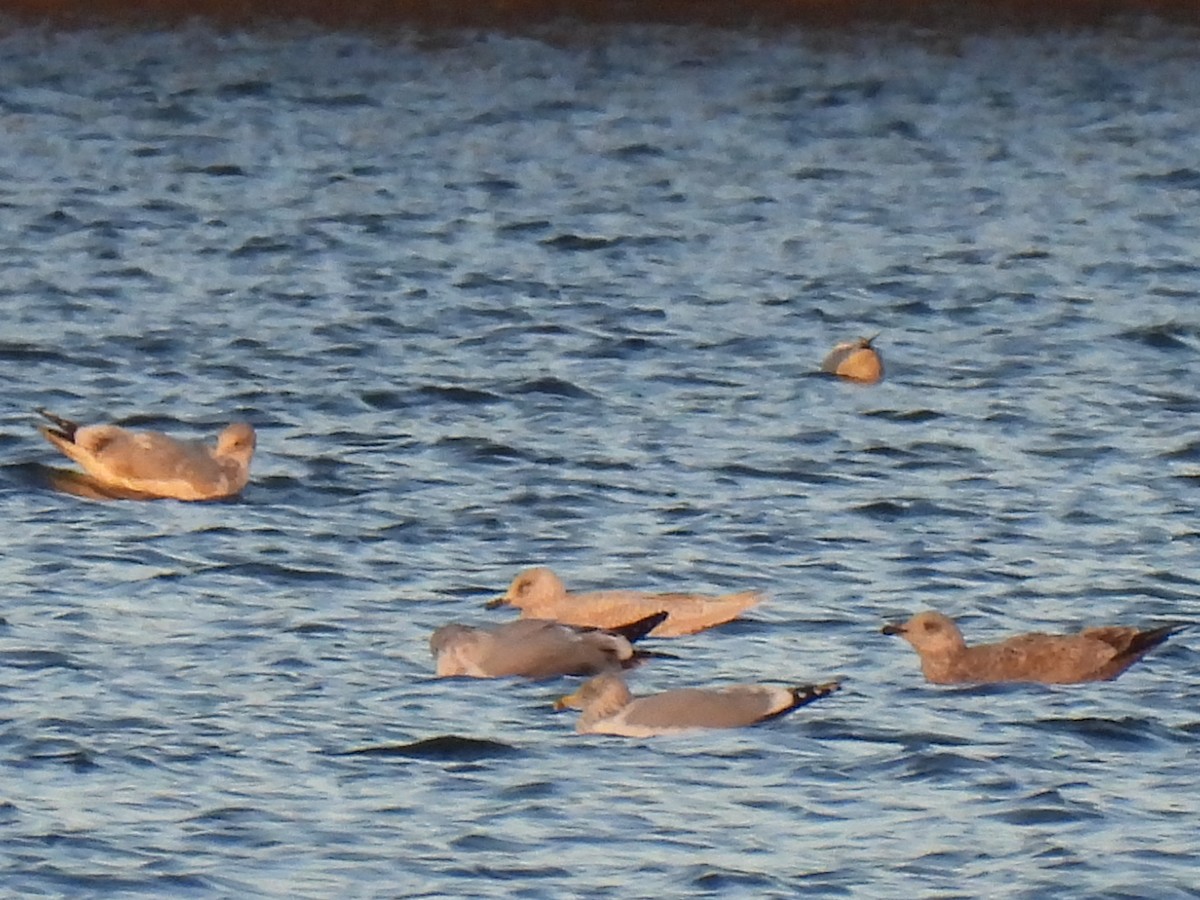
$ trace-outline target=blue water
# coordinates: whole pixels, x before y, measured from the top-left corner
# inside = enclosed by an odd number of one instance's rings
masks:
[[[336,33],[295,26],[246,31],[4,28],[0,37],[0,509],[0,889],[6,896],[941,897],[1200,897],[1199,636],[1186,631],[1113,684],[945,689],[924,684],[910,648],[878,633],[884,621],[936,606],[981,640],[1020,630],[1197,620],[1200,280],[1200,32],[1129,19],[1078,31],[929,31],[872,25],[832,31],[561,26],[528,33]],[[426,638],[445,621],[500,621],[481,604],[529,564],[550,564],[572,585],[767,591],[770,600],[742,622],[671,643],[632,679],[636,691],[741,680],[846,680],[841,694],[759,728],[647,742],[577,736],[549,704],[571,685],[433,680]],[[260,429],[251,485],[238,501],[212,504],[93,502],[47,490],[40,467],[64,463],[32,428],[37,406],[88,421],[113,420],[199,437],[241,417]],[[812,375],[834,342],[878,331],[888,379],[865,388]],[[358,754],[449,734],[489,742]]]

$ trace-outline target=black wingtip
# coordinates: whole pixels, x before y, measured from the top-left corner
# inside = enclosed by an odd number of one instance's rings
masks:
[[[669,616],[666,611],[661,611],[636,621],[619,627],[606,629],[622,636],[632,643],[646,636]]]
[[[841,690],[841,681],[831,681],[825,683],[796,686],[791,689],[795,701],[794,708],[806,705]]]
[[[808,684],[788,687],[793,699],[791,704],[769,715],[765,719],[775,719],[786,715],[800,708],[840,690],[842,684],[838,681],[832,681],[818,684]]]
[[[76,433],[79,427],[77,423],[59,416],[42,407],[37,407],[34,411],[52,423],[56,427],[52,429],[45,426],[39,426],[39,430],[48,435],[51,434],[69,442],[74,443]]]

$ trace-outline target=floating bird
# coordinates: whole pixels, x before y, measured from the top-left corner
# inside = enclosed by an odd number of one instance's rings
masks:
[[[869,338],[861,338],[837,344],[824,360],[820,369],[824,372],[865,384],[874,384],[882,380],[884,373],[882,359],[871,343],[879,336],[878,333]]]
[[[181,440],[154,431],[134,431],[110,424],[83,426],[39,408],[39,413],[55,426],[39,426],[41,433],[65,455],[79,464],[99,489],[97,495],[145,499],[170,498],[189,501],[218,499],[236,495],[245,487],[256,442],[255,430],[247,423],[230,424],[220,433],[215,448],[197,441]]]
[[[476,627],[455,622],[438,628],[430,638],[430,649],[435,658],[437,677],[460,676],[483,678],[518,676],[541,680],[566,675],[591,675],[636,664],[638,658],[631,644],[650,632],[666,615],[660,612],[620,629],[607,630],[575,627],[550,620],[523,618],[492,627]]]
[[[488,609],[508,605],[518,608],[523,616],[551,619],[568,624],[606,628],[618,627],[638,620],[657,611],[666,611],[667,617],[651,634],[655,637],[674,637],[690,634],[728,622],[763,599],[759,592],[750,591],[719,596],[707,596],[684,593],[660,593],[620,590],[569,593],[558,576],[547,567],[535,567],[519,573],[506,592],[486,604]]]
[[[554,706],[558,710],[574,708],[582,711],[575,728],[578,733],[609,734],[630,737],[647,737],[700,729],[743,727],[780,716],[839,690],[839,682],[789,687],[761,684],[743,684],[720,688],[696,688],[678,689],[636,698],[632,696],[622,676],[615,672],[607,672],[590,679],[573,693],[559,699]]]
[[[1062,635],[1031,633],[1015,636],[998,643],[968,646],[954,620],[934,610],[916,614],[904,624],[887,624],[882,630],[884,634],[900,635],[912,645],[919,655],[923,673],[929,682],[942,684],[1010,682],[1034,682],[1048,684],[1065,684],[1114,679],[1149,651],[1179,631],[1184,626],[1170,625],[1144,630],[1132,627],[1113,626],[1088,628],[1078,633]]]

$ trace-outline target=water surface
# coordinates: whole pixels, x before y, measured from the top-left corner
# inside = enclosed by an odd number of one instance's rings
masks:
[[[11,24],[0,38],[0,353],[7,389],[0,415],[3,605],[0,611],[1,866],[12,895],[439,896],[1197,896],[1197,638],[1188,631],[1114,683],[1067,688],[925,686],[910,649],[877,633],[884,620],[937,606],[982,640],[1017,630],[1196,619],[1197,411],[1200,33],[1132,20],[1069,32],[558,27],[528,33],[100,28],[62,31]],[[549,704],[573,685],[435,681],[425,640],[447,620],[496,621],[481,605],[527,564],[553,565],[571,585],[767,591],[771,599],[746,620],[678,642],[633,678],[636,691],[740,680],[846,680],[842,694],[760,728],[650,742],[578,737]],[[34,407],[198,437],[242,417],[260,429],[252,484],[238,501],[212,504],[92,502],[46,490],[36,467],[60,463],[32,427]],[[889,377],[870,389],[812,375],[834,342],[878,330]]]

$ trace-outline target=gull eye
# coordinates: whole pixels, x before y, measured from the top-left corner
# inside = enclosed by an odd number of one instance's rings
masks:
[[[922,627],[925,632],[933,632],[938,630],[938,626],[936,622],[930,621],[925,621],[922,626]]]

